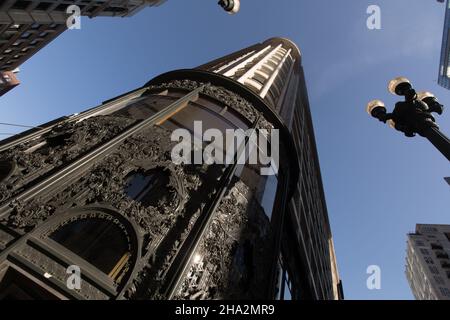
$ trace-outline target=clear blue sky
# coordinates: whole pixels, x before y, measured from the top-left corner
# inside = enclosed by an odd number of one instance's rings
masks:
[[[364,107],[369,100],[380,98],[390,105],[397,100],[386,91],[387,81],[400,74],[409,77],[417,87],[434,92],[443,103],[450,106],[450,92],[437,86],[437,76],[445,6],[434,0],[325,0],[304,1],[294,0],[242,0],[242,10],[237,16],[230,16],[221,11],[214,0],[169,0],[163,6],[144,10],[132,18],[113,18],[82,19],[82,29],[67,31],[21,67],[21,85],[0,99],[0,122],[15,122],[37,125],[60,116],[78,112],[97,105],[103,101],[140,86],[158,74],[175,69],[193,67],[273,36],[288,37],[298,44],[302,51],[328,207],[340,271],[346,296],[351,299],[412,299],[404,273],[406,242],[406,234],[414,229],[416,223],[450,223],[450,188],[443,181],[444,176],[450,176],[448,161],[422,138],[409,139],[368,117]],[[382,290],[370,292],[366,287],[366,268],[370,265],[380,265],[382,272]],[[382,29],[373,31],[366,29],[366,10],[369,4],[378,4],[382,11]],[[450,135],[450,110],[439,119],[442,130]],[[10,127],[0,127],[0,132],[14,132]]]

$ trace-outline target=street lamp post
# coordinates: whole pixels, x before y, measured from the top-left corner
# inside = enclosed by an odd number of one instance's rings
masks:
[[[396,129],[402,132],[408,137],[413,137],[418,134],[426,138],[450,161],[450,139],[443,134],[436,123],[432,113],[442,114],[444,107],[438,101],[434,95],[428,92],[424,92],[416,93],[409,80],[402,77],[400,77],[392,80],[389,84],[389,91],[395,95],[404,96],[405,101],[397,102],[392,113],[387,113],[385,105],[381,100],[372,100],[367,106],[367,112],[372,116]]]

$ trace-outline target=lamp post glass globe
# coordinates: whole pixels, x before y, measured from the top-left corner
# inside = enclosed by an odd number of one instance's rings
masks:
[[[421,101],[423,101],[428,98],[435,98],[434,94],[433,94],[430,92],[422,91],[424,92],[419,92],[417,95],[417,99]]]
[[[436,97],[432,93],[428,92],[421,92],[417,94],[417,99],[421,101],[427,105],[429,112],[434,112],[440,115],[443,113],[444,109],[443,105],[440,104]]]
[[[384,111],[385,113],[386,109],[385,104],[380,100],[373,100],[368,103],[366,110],[369,115],[374,116],[374,113],[378,111]]]
[[[408,78],[402,77],[397,77],[389,82],[388,87],[388,91],[394,95],[403,95],[403,90],[411,88],[411,83]]]

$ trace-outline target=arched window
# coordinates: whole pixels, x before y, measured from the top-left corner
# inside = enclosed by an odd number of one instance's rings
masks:
[[[0,183],[1,183],[6,179],[13,173],[15,166],[14,162],[10,161],[0,160]]]
[[[71,251],[105,273],[115,281],[119,282],[128,269],[131,255],[131,246],[129,236],[124,228],[117,219],[108,216],[108,218],[94,217],[79,218],[62,225],[52,233],[50,234],[50,238]]]
[[[152,206],[156,207],[160,201],[167,201],[173,191],[169,186],[170,178],[169,170],[165,170],[162,168],[156,168],[146,171],[137,171],[133,172],[127,176],[126,180],[125,193],[131,198],[142,203],[145,206]]]
[[[51,134],[46,137],[46,139],[47,145],[53,148],[61,146],[63,146],[66,144],[66,140],[70,138],[73,134],[73,133],[69,131],[70,132],[51,132]]]

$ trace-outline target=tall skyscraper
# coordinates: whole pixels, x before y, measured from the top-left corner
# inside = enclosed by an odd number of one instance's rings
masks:
[[[260,298],[279,299],[343,299],[323,189],[300,52],[296,45],[287,39],[273,38],[193,69],[177,70],[160,75],[139,88],[79,114],[61,118],[2,142],[0,151],[0,297],[66,297],[78,299],[166,298],[187,299]],[[181,146],[177,129],[185,129],[184,146],[192,147],[185,160],[196,159],[213,144],[216,158],[221,150],[235,158],[247,161],[173,163],[173,153]],[[66,268],[73,265],[79,266],[83,281],[80,289],[70,290],[66,285]],[[207,136],[207,132],[228,136],[230,130],[240,130],[250,134],[242,139],[230,137],[237,145],[231,154],[228,142]],[[248,161],[256,153],[266,161]],[[251,139],[254,132],[259,132],[258,139]]]
[[[438,84],[447,89],[450,89],[450,29],[450,0],[447,0],[446,4],[445,13],[445,19],[443,31],[443,37],[441,51],[440,66],[438,80]],[[437,2],[445,2],[439,0]]]
[[[415,298],[419,300],[450,300],[450,225],[438,225],[418,224],[416,227],[416,232],[408,235],[407,248],[406,275]]]
[[[67,12],[68,7],[75,4],[80,10],[80,15],[92,18],[100,16],[119,17],[128,17],[147,6],[154,6],[159,5],[166,0],[130,0],[122,1],[116,0],[112,1],[108,0],[5,0],[0,2],[0,72],[9,72],[17,68],[28,59],[67,29],[66,20],[77,11]]]

